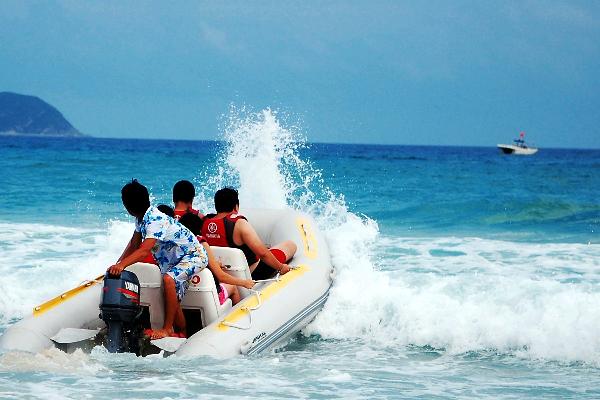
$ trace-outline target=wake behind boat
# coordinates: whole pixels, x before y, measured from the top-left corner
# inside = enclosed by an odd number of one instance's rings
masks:
[[[142,263],[133,264],[117,279],[102,276],[87,282],[35,308],[32,314],[8,328],[0,338],[0,348],[4,350],[19,350],[37,353],[45,349],[55,347],[69,352],[77,348],[90,348],[98,344],[104,344],[112,351],[131,351],[141,355],[163,350],[167,353],[189,356],[207,355],[222,358],[243,354],[254,354],[281,344],[309,323],[324,305],[329,292],[332,268],[327,245],[311,217],[303,213],[291,210],[244,210],[264,243],[277,243],[284,239],[292,239],[299,247],[289,265],[294,269],[284,275],[258,282],[252,290],[240,288],[243,300],[233,308],[229,299],[221,306],[210,270],[206,268],[192,277],[189,288],[181,303],[188,326],[188,338],[169,337],[150,341],[142,335],[145,329],[158,329],[164,325],[164,304],[161,273],[155,265]],[[252,279],[244,254],[239,249],[212,247],[227,273],[245,279]]]
[[[518,139],[514,139],[514,144],[498,144],[497,147],[501,150],[503,154],[526,155],[530,155],[535,154],[538,150],[538,148],[530,147],[526,144],[524,140],[525,132],[521,132]]]

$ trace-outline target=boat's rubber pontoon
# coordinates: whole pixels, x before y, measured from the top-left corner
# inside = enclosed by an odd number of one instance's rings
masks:
[[[187,356],[208,355],[218,357],[230,357],[240,354],[254,354],[282,343],[312,320],[325,303],[330,288],[332,267],[326,243],[312,219],[305,214],[291,210],[246,210],[244,214],[267,246],[291,239],[298,245],[298,251],[289,263],[294,269],[284,275],[256,284],[252,291],[239,287],[243,300],[233,308],[229,299],[220,305],[211,272],[208,267],[193,277],[182,303],[190,337],[186,339],[166,338],[152,341],[153,345],[170,353]],[[98,343],[106,333],[106,325],[99,315],[99,306],[102,296],[103,276],[82,284],[35,308],[32,314],[8,328],[0,338],[0,348],[4,350],[18,350],[37,352],[52,346],[68,351],[72,348]],[[126,268],[136,275],[140,286],[140,304],[143,310],[140,320],[144,328],[161,329],[164,318],[164,305],[161,275],[157,267],[150,264],[138,263]],[[249,269],[242,252],[236,249],[213,247],[214,254],[221,260],[227,272],[240,278],[251,279]]]

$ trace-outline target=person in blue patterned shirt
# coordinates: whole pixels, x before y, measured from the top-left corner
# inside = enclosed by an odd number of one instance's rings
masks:
[[[178,328],[179,332],[185,334],[185,319],[180,304],[192,276],[207,266],[208,258],[206,252],[195,236],[186,228],[174,219],[161,212],[150,204],[147,188],[134,179],[123,187],[121,192],[123,204],[129,214],[136,218],[134,233],[118,262],[107,269],[110,274],[118,276],[126,267],[142,260],[151,253],[154,255],[163,276],[165,303],[165,319],[163,329],[155,330],[150,337],[156,339],[169,336],[174,334],[174,326]]]

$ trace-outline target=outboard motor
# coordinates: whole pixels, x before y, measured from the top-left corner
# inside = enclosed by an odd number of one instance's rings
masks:
[[[123,270],[120,276],[113,276],[106,273],[104,280],[104,285],[102,299],[100,306],[100,317],[107,325],[108,330],[106,346],[109,352],[113,353],[118,352],[137,352],[138,348],[138,338],[140,327],[139,318],[142,312],[142,309],[139,303],[140,297],[140,286],[138,278],[133,272]]]

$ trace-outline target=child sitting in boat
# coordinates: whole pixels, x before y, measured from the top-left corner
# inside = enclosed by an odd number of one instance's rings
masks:
[[[198,215],[191,213],[186,213],[178,221],[191,231],[197,237],[199,241],[204,247],[208,255],[208,266],[213,275],[219,296],[220,304],[223,304],[227,298],[231,298],[233,305],[237,304],[241,299],[237,286],[242,286],[250,290],[254,285],[254,281],[237,278],[228,274],[222,270],[221,265],[212,252],[209,245],[206,241],[200,234],[202,224],[202,220]]]
[[[204,216],[197,210],[193,209],[193,201],[195,197],[195,190],[194,185],[190,182],[186,180],[180,180],[174,185],[173,190],[174,216],[177,219],[181,218],[184,214],[189,213],[195,214],[202,218]]]
[[[238,192],[234,189],[226,187],[216,192],[214,198],[215,207],[217,214],[209,214],[204,218],[201,232],[210,246],[221,246],[241,249],[247,260],[253,279],[258,280],[268,279],[277,272],[283,275],[290,271],[290,267],[286,264],[295,254],[297,247],[293,241],[288,240],[269,248],[264,244],[246,218],[238,213],[239,209],[239,203]]]
[[[152,340],[172,335],[176,326],[181,333],[185,334],[186,323],[180,303],[189,285],[189,279],[208,265],[208,257],[206,251],[191,232],[178,222],[151,206],[147,189],[135,179],[123,187],[121,192],[123,204],[129,214],[135,217],[135,230],[129,242],[117,263],[108,268],[109,274],[118,276],[126,267],[142,260],[152,252],[157,261],[163,277],[165,305],[165,317],[163,329],[156,330],[151,334]]]

